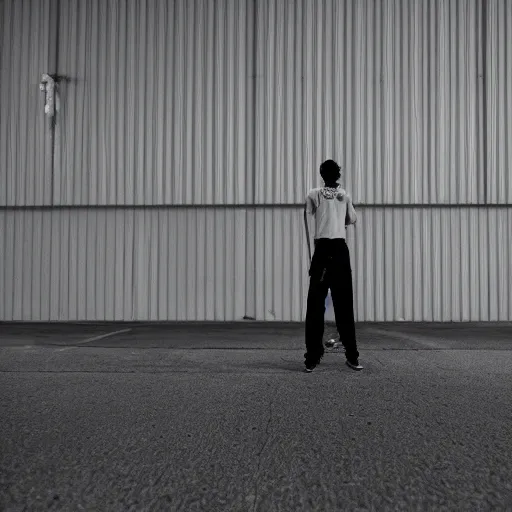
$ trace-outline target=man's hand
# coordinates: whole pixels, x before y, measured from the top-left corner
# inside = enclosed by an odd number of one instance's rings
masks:
[[[339,201],[344,201],[348,203],[346,204],[351,204],[352,202],[352,200],[350,194],[345,191],[342,191],[336,196]]]
[[[352,200],[350,195],[346,193],[345,199],[347,203],[347,209],[345,223],[348,224],[355,224],[357,221],[357,216],[353,206]]]

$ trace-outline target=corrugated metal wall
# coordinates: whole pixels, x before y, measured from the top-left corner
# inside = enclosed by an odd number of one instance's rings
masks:
[[[68,0],[61,3],[59,69],[72,80],[62,86],[63,108],[57,127],[59,144],[55,191],[56,204],[65,205],[227,204],[252,202],[253,148],[253,25],[253,0],[132,0],[128,1],[114,0]]]
[[[508,0],[494,0],[486,3],[487,9],[487,24],[486,29],[488,42],[486,56],[487,61],[486,86],[487,116],[486,167],[487,199],[488,203],[512,204],[512,2]]]
[[[0,288],[3,292],[1,296],[0,317],[5,320],[194,320],[226,320],[243,317],[245,300],[245,233],[235,228],[246,218],[243,210],[109,209],[60,209],[0,212],[0,247],[5,248],[0,255]]]
[[[0,5],[0,206],[9,205],[21,205],[50,204],[52,174],[50,152],[49,126],[44,114],[44,94],[39,89],[38,85],[44,72],[53,73],[52,39],[50,21],[51,8],[50,0],[1,0]]]
[[[304,320],[307,285],[307,258],[299,209],[252,207],[247,209],[204,208],[162,209],[67,209],[0,212],[0,290],[0,319],[5,320],[240,320],[246,315],[261,320]],[[354,279],[356,317],[358,321],[465,321],[488,320],[512,321],[512,246],[509,241],[512,230],[512,210],[506,207],[482,208],[366,208],[359,209],[359,225],[349,233]]]
[[[206,0],[89,0],[60,1],[58,49],[59,73],[69,79],[61,84],[61,109],[57,123],[54,204],[69,205],[298,203],[303,200],[304,190],[318,182],[318,163],[330,156],[340,161],[347,169],[346,183],[357,203],[484,203],[484,191],[478,177],[478,81],[479,3],[473,0],[337,1],[224,0],[213,2]],[[17,167],[9,166],[10,183],[17,183],[17,191],[8,198],[16,204],[44,204],[51,181],[43,171],[23,181],[25,169],[36,169],[40,162],[26,161],[23,150],[12,145],[28,130],[44,145],[41,94],[35,86],[45,66],[44,26],[49,24],[50,2],[4,1],[6,29],[22,22],[27,35],[14,53],[4,44],[6,74],[16,81],[11,88],[26,95],[13,101],[27,108],[18,131],[7,129],[0,141],[11,149],[2,153],[17,161]],[[502,30],[492,37],[505,48],[506,23],[497,11],[507,11],[506,2],[488,9]],[[23,64],[31,63],[22,76],[10,71]],[[34,178],[46,195],[33,196]],[[506,83],[501,85],[499,100],[505,99]],[[9,28],[4,34],[5,42],[13,39]],[[45,154],[41,146],[34,155]]]
[[[318,164],[330,156],[347,168],[346,183],[356,202],[368,204],[397,203],[475,203],[484,200],[478,181],[478,108],[477,45],[479,34],[477,23],[478,3],[473,0],[337,1],[330,0],[286,2],[278,0],[258,0],[257,61],[257,102],[256,203],[288,203],[301,201],[306,188],[319,182]]]
[[[0,114],[0,320],[236,320],[248,315],[259,320],[304,320],[308,275],[300,203],[308,189],[318,183],[318,164],[331,156],[346,166],[346,186],[354,197],[360,220],[349,236],[354,272],[357,320],[512,320],[510,235],[512,231],[511,128],[511,6],[507,0],[484,1],[460,0],[291,1],[265,0],[128,0],[0,0],[0,68],[2,72]],[[44,99],[37,83],[58,59],[58,74],[65,75],[56,127],[55,165],[51,169],[48,124],[43,114]],[[60,208],[24,208],[51,204]]]

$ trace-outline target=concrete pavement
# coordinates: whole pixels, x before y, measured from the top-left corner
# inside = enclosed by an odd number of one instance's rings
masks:
[[[355,372],[345,366],[340,351],[330,351],[312,375],[303,373],[303,326],[295,324],[166,324],[0,325],[0,511],[63,510],[304,511],[319,510],[512,510],[512,324],[367,324],[357,326],[363,372]]]

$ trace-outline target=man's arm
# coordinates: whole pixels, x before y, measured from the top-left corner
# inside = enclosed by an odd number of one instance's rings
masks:
[[[304,209],[304,222],[306,234],[306,239],[310,262],[312,258],[311,247],[310,238],[308,220],[308,202],[306,201]]]
[[[357,217],[352,201],[350,194],[346,194],[347,209],[346,213],[345,224],[347,226],[351,224],[355,224],[357,221]]]

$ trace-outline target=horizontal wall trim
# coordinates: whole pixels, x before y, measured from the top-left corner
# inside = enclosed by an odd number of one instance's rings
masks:
[[[266,326],[270,323],[276,326],[290,326],[303,325],[305,321],[293,321],[269,320],[265,321],[257,320],[234,321],[210,320],[191,320],[187,321],[179,320],[166,320],[136,321],[130,320],[96,321],[92,320],[88,321],[64,321],[60,320],[48,321],[33,320],[21,321],[18,320],[8,321],[1,320],[0,325],[18,326],[22,327],[28,324],[35,326],[61,325],[63,324],[72,325],[105,326],[114,327],[118,325],[125,327],[130,326],[137,327],[165,325],[182,326],[186,327],[216,325],[221,324],[226,327],[233,326],[251,325],[253,327],[262,326]],[[495,326],[497,327],[512,326],[512,322],[504,320],[504,321],[437,321],[433,322],[421,320],[415,321],[364,321],[355,321],[357,327],[370,326],[383,326],[388,327],[395,326],[399,327],[416,326],[420,324],[426,325],[429,329],[451,325],[462,328],[479,327],[491,328]],[[326,320],[324,324],[334,326],[336,322]],[[227,350],[238,350],[236,349],[226,347]],[[457,350],[451,348],[440,350]],[[153,347],[146,347],[150,349]]]
[[[37,211],[60,210],[127,210],[125,209],[138,210],[173,209],[188,210],[195,209],[199,210],[210,209],[239,209],[262,208],[287,208],[294,209],[303,207],[304,203],[276,203],[256,204],[250,203],[248,204],[182,204],[176,205],[168,204],[150,205],[129,205],[125,204],[119,205],[57,205],[53,206],[47,205],[34,206],[30,205],[22,206],[10,206],[0,205],[0,211]],[[429,208],[433,209],[452,208],[477,208],[481,209],[494,208],[503,208],[512,207],[512,203],[487,203],[461,204],[453,203],[445,204],[441,203],[435,204],[424,203],[406,204],[398,204],[388,203],[386,204],[354,203],[355,208],[385,208],[404,209],[419,208],[424,209]]]

